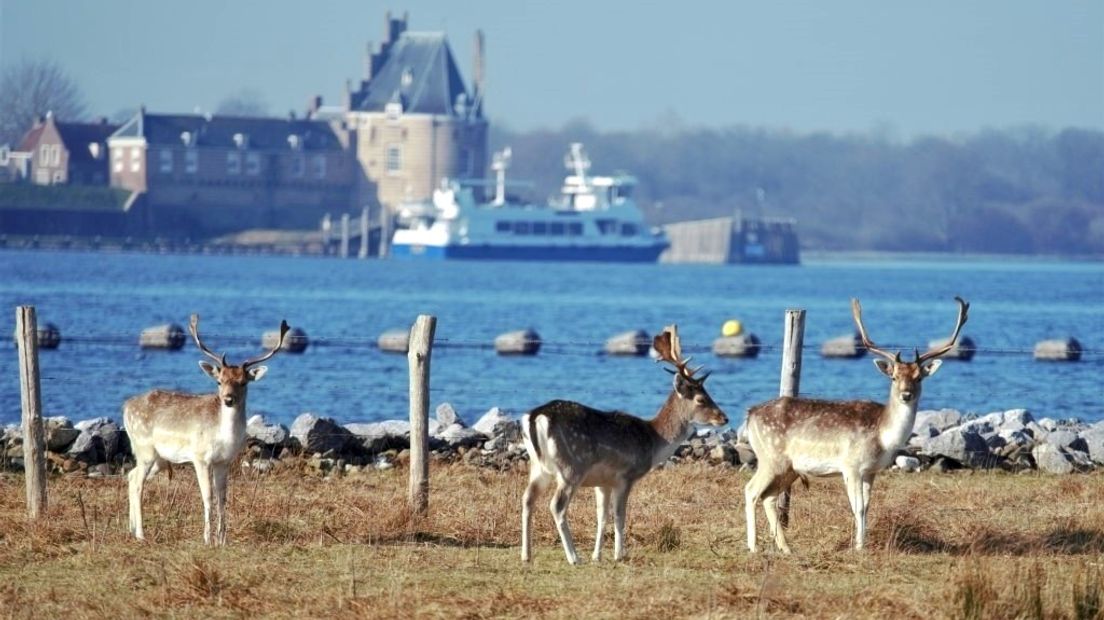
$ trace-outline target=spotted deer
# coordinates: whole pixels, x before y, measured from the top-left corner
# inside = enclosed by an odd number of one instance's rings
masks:
[[[922,381],[935,373],[942,363],[938,358],[952,349],[967,318],[969,304],[956,296],[959,307],[957,322],[950,340],[945,345],[922,354],[917,351],[913,362],[902,361],[900,353],[891,354],[877,347],[868,337],[862,319],[860,301],[852,298],[852,313],[864,346],[880,358],[873,361],[878,370],[891,380],[889,399],[885,404],[868,401],[834,401],[784,397],[750,407],[747,419],[747,435],[758,460],[757,470],[745,488],[745,503],[748,549],[756,552],[755,507],[761,500],[775,544],[784,553],[790,553],[777,513],[777,497],[799,478],[804,481],[808,476],[842,476],[854,519],[854,549],[863,549],[866,531],[866,518],[872,484],[876,473],[890,465],[912,431],[920,397]]]
[[[568,562],[577,565],[579,561],[566,517],[569,503],[579,487],[594,487],[597,501],[597,532],[592,560],[600,561],[603,535],[611,502],[614,515],[614,559],[624,558],[624,535],[627,501],[634,484],[654,467],[665,462],[689,436],[694,424],[725,425],[729,420],[706,391],[704,385],[709,373],[695,377],[700,369],[688,369],[689,358],[683,359],[676,326],[671,325],[655,337],[653,345],[661,360],[673,365],[673,389],[654,419],[647,421],[620,411],[602,412],[572,401],[555,400],[536,408],[521,418],[521,426],[530,464],[529,482],[522,501],[522,561],[531,560],[531,532],[532,510],[540,494],[552,488],[550,507]]]
[[[154,390],[127,400],[123,407],[123,417],[137,466],[128,473],[129,526],[136,539],[144,539],[141,506],[144,483],[151,476],[174,463],[193,463],[204,507],[204,542],[211,544],[213,525],[215,544],[226,544],[226,509],[228,468],[242,450],[246,437],[246,399],[249,382],[261,380],[268,368],[256,365],[273,357],[280,349],[289,326],[282,320],[277,346],[259,357],[247,360],[238,366],[228,364],[225,354],[216,355],[203,344],[198,333],[198,316],[193,314],[190,319],[190,331],[198,349],[217,363],[199,362],[201,369],[219,384],[214,394],[190,394],[161,390]]]

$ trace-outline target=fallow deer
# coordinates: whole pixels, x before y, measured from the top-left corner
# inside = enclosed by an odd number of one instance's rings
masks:
[[[635,483],[653,468],[666,461],[689,436],[695,424],[724,425],[729,421],[703,387],[709,373],[695,377],[700,369],[688,369],[689,358],[683,360],[676,326],[671,325],[654,338],[654,347],[660,359],[674,366],[673,390],[653,420],[647,421],[619,411],[602,412],[571,401],[554,400],[531,411],[522,418],[521,426],[530,463],[529,482],[522,501],[522,561],[531,560],[531,512],[540,493],[553,488],[550,507],[568,562],[574,564],[580,563],[566,518],[569,503],[579,487],[594,487],[597,501],[597,533],[592,559],[600,561],[603,535],[611,501],[613,506],[615,531],[614,558],[620,561],[624,556],[624,535],[627,499]]]
[[[812,476],[842,475],[855,523],[854,549],[863,549],[866,531],[866,518],[872,484],[876,473],[893,463],[898,450],[909,437],[913,427],[921,393],[921,381],[935,373],[942,363],[938,358],[952,349],[967,318],[969,304],[956,296],[959,307],[957,322],[950,340],[945,345],[922,354],[917,351],[913,362],[902,361],[900,353],[891,354],[877,347],[868,337],[862,319],[860,301],[852,298],[852,314],[864,346],[882,359],[874,359],[875,367],[891,380],[889,400],[884,404],[867,401],[834,401],[784,397],[750,407],[747,419],[747,434],[758,461],[757,471],[745,488],[745,503],[748,549],[756,552],[755,505],[762,501],[771,534],[782,553],[790,553],[778,516],[776,501],[779,494],[788,490],[797,479]]]
[[[155,473],[173,463],[193,463],[204,507],[204,543],[212,543],[212,524],[216,544],[226,544],[226,509],[228,468],[242,450],[246,437],[246,399],[249,382],[261,380],[268,368],[256,365],[269,359],[279,351],[290,327],[282,320],[277,345],[266,353],[236,366],[227,363],[226,356],[213,353],[202,342],[198,333],[198,316],[193,314],[190,320],[190,331],[198,349],[217,363],[199,362],[201,369],[218,383],[218,391],[212,394],[190,394],[160,390],[154,390],[127,400],[123,408],[124,420],[137,466],[129,473],[129,527],[137,539],[144,539],[141,506],[144,482]]]

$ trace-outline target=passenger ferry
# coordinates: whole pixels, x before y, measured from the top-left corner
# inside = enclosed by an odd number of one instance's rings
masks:
[[[410,205],[400,209],[399,217],[402,227],[394,232],[390,255],[397,258],[644,262],[654,262],[669,243],[661,229],[649,227],[630,195],[637,181],[629,175],[589,176],[590,163],[580,143],[572,144],[564,163],[570,171],[563,184],[560,200],[541,205],[508,201],[505,192],[505,174],[510,158],[509,148],[494,155],[492,166],[497,176],[495,197],[491,203],[477,203],[471,187],[456,181],[445,182],[434,194],[431,203]]]

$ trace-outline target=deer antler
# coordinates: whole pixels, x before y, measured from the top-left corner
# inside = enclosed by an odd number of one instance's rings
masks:
[[[862,321],[861,312],[861,306],[858,298],[852,298],[851,302],[853,317],[859,331],[863,345],[871,352],[882,356],[896,363],[901,362],[900,353],[891,354],[884,350],[879,348],[868,338],[867,333]]]
[[[198,323],[199,319],[198,314],[191,314],[190,319],[189,328],[197,347],[206,355],[219,363],[220,367],[225,367],[227,364],[225,353],[220,356],[210,350],[203,344],[198,333]]]
[[[957,321],[951,338],[942,346],[936,349],[933,349],[921,355],[917,353],[915,363],[919,364],[923,362],[940,356],[951,350],[956,343],[962,327],[968,319],[968,314],[969,304],[960,297],[956,295],[955,299],[959,306]]]
[[[692,358],[682,358],[680,342],[677,331],[677,325],[670,325],[665,327],[663,332],[654,338],[653,346],[659,355],[659,360],[665,361],[675,366],[679,374],[688,379],[693,379],[695,374],[705,366],[690,370],[688,365]],[[701,380],[708,376],[707,373]],[[674,374],[675,371],[668,370]]]
[[[286,321],[282,319],[280,327],[280,332],[278,340],[275,346],[268,352],[260,357],[251,359],[243,362],[242,367],[243,370],[252,365],[258,364],[267,360],[274,356],[282,347],[285,337],[290,328]]]

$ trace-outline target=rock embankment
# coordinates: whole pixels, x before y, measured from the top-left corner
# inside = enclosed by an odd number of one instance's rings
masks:
[[[946,409],[919,412],[912,436],[895,459],[894,469],[911,472],[927,470],[942,472],[966,468],[1017,471],[1035,470],[1059,474],[1088,471],[1104,465],[1104,420],[1091,425],[1077,420],[1036,419],[1023,408],[977,416]],[[380,422],[340,424],[330,418],[304,412],[289,427],[267,423],[260,414],[249,418],[247,426],[248,440],[242,467],[265,471],[280,467],[302,467],[325,474],[353,474],[407,463],[409,453],[410,423],[398,420]],[[527,459],[516,417],[494,407],[469,426],[450,404],[440,404],[428,425],[430,454],[433,461],[460,461],[477,466],[510,469]],[[98,418],[74,424],[63,416],[46,419],[46,440],[51,470],[61,474],[99,476],[123,472],[132,459],[125,429],[109,418]],[[701,461],[742,468],[754,468],[757,459],[739,429],[701,429],[675,452],[670,462]],[[22,433],[17,426],[0,429],[0,467],[23,468]]]

